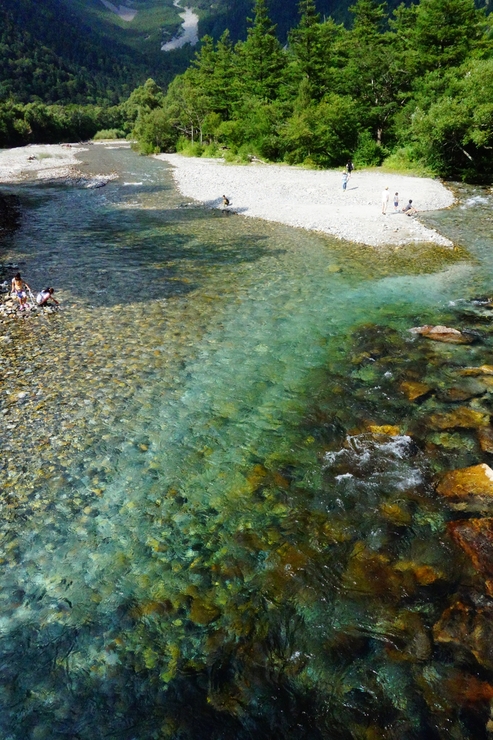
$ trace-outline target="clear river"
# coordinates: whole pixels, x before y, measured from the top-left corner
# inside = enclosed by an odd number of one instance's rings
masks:
[[[0,547],[0,737],[4,740],[251,740],[345,740],[487,738],[493,679],[493,657],[482,654],[470,635],[458,646],[444,614],[458,603],[485,610],[489,597],[470,561],[451,538],[447,523],[458,516],[436,495],[436,479],[450,469],[491,461],[472,426],[442,426],[429,420],[467,405],[484,414],[493,409],[492,389],[457,376],[457,369],[492,363],[493,334],[475,299],[493,292],[491,194],[482,188],[457,187],[458,204],[445,212],[428,214],[426,221],[455,242],[456,250],[422,246],[378,251],[292,228],[207,209],[186,200],[175,190],[169,166],[124,148],[92,146],[81,155],[85,173],[118,173],[118,179],[97,190],[69,184],[21,184],[8,188],[21,198],[22,226],[5,240],[0,262],[16,264],[34,291],[53,284],[64,310],[4,320],[0,327],[0,424],[2,429]],[[469,329],[476,341],[467,345],[442,345],[411,334],[409,328],[429,323]],[[403,391],[406,383],[424,383],[431,389],[412,402]]]

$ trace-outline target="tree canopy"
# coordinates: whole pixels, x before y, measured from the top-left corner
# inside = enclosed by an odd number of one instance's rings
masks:
[[[313,0],[299,1],[299,24],[291,31],[287,47],[280,46],[268,13],[267,0],[256,0],[245,41],[232,45],[227,34],[218,42],[207,36],[189,69],[175,79],[162,99],[162,121],[166,123],[166,148],[195,146],[195,153],[221,151],[227,156],[252,157],[323,167],[341,166],[351,156],[358,165],[377,164],[390,157],[404,166],[426,168],[430,174],[479,181],[491,180],[493,127],[490,82],[493,54],[489,16],[475,7],[473,0],[421,0],[418,4],[389,11],[386,5],[375,0],[357,0],[352,9],[353,21],[349,29],[330,18],[321,19]],[[141,137],[142,150],[148,151],[154,145]]]
[[[391,11],[379,0],[357,0],[351,9],[352,22],[349,28],[319,14],[314,0],[300,0],[298,25],[290,31],[287,46],[281,46],[269,14],[269,0],[255,0],[245,40],[233,44],[227,30],[217,41],[206,35],[186,72],[175,77],[165,91],[152,78],[139,87],[120,106],[94,105],[81,117],[72,106],[60,107],[39,102],[23,105],[6,94],[0,106],[0,145],[90,136],[103,127],[137,137],[142,153],[191,147],[196,155],[203,152],[247,159],[252,157],[318,167],[341,166],[350,156],[358,166],[398,162],[400,167],[417,168],[439,176],[487,183],[492,180],[493,150],[493,45],[490,16],[476,7],[473,0],[422,0],[408,7],[403,5]],[[68,69],[58,68],[56,85],[77,88],[85,83]],[[30,58],[25,62],[34,80],[37,73]],[[21,58],[8,61],[23,69]],[[75,120],[86,122],[75,130]]]

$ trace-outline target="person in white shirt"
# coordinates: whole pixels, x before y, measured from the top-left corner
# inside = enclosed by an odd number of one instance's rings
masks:
[[[389,200],[390,197],[389,190],[388,186],[383,190],[382,195],[382,214],[386,214],[387,207]]]
[[[61,304],[53,297],[54,289],[55,288],[51,287],[43,290],[38,293],[36,300],[39,306],[46,306],[51,299],[57,306]]]

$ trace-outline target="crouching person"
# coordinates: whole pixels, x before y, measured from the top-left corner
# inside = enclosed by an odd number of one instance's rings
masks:
[[[55,291],[53,287],[49,287],[39,292],[36,299],[37,303],[40,307],[49,305],[49,302],[52,301],[55,305],[60,306],[59,302],[55,299],[53,295]]]

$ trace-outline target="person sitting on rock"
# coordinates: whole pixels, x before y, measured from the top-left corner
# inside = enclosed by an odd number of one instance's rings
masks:
[[[26,282],[21,278],[21,275],[18,271],[12,280],[11,286],[11,290],[12,294],[16,297],[19,303],[19,310],[25,310],[27,307],[27,291],[30,292],[30,288]]]
[[[226,195],[224,195],[222,196],[223,202],[223,206],[225,207],[229,207],[227,206],[231,205],[231,201],[228,199]]]
[[[49,287],[39,292],[36,298],[37,303],[39,307],[47,306],[49,301],[51,300],[58,306],[60,305],[58,301],[53,296],[54,291],[54,287]]]
[[[417,210],[412,204],[413,201],[410,199],[407,205],[402,208],[402,212],[409,216],[414,215],[418,212]]]

